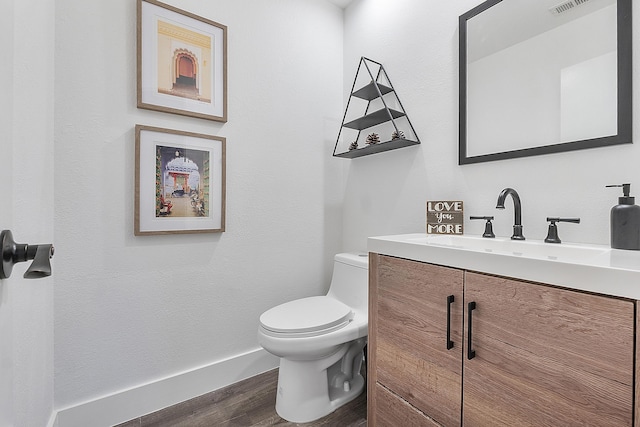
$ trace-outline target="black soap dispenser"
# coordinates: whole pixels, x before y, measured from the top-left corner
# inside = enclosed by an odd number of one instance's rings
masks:
[[[615,206],[611,209],[610,219],[611,233],[611,247],[617,249],[636,250],[640,250],[640,206],[635,205],[635,197],[629,196],[630,192],[630,184],[624,184],[620,185],[608,185],[607,187],[623,187],[623,197],[619,197],[619,204]]]

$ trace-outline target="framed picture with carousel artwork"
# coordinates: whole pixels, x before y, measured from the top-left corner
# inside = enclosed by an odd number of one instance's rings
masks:
[[[226,26],[154,0],[137,0],[137,106],[141,108],[178,114],[223,122],[227,122],[227,57]]]
[[[226,145],[226,138],[147,126],[137,125],[135,129],[135,194],[134,235],[225,232]]]

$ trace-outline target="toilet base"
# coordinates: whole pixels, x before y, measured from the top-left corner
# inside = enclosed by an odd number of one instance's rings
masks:
[[[364,390],[365,380],[360,373],[362,361],[362,350],[366,342],[366,337],[346,344],[331,356],[320,360],[306,361],[297,361],[281,358],[278,381],[276,403],[276,411],[281,418],[291,422],[302,423],[314,421],[333,412],[338,408],[359,396]]]

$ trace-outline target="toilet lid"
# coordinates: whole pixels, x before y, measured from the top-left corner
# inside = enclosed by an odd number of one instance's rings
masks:
[[[353,318],[353,313],[350,307],[333,298],[322,296],[315,296],[291,301],[277,306],[263,313],[260,317],[261,326],[268,331],[283,334],[290,333],[310,335],[315,332],[339,329],[349,323]]]

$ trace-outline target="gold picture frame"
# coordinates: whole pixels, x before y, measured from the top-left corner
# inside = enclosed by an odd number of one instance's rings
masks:
[[[227,26],[154,0],[137,0],[137,108],[154,110],[223,122],[227,122]]]
[[[226,170],[226,139],[222,137],[140,125],[135,126],[135,193],[134,232],[136,236],[146,235],[225,232]]]

